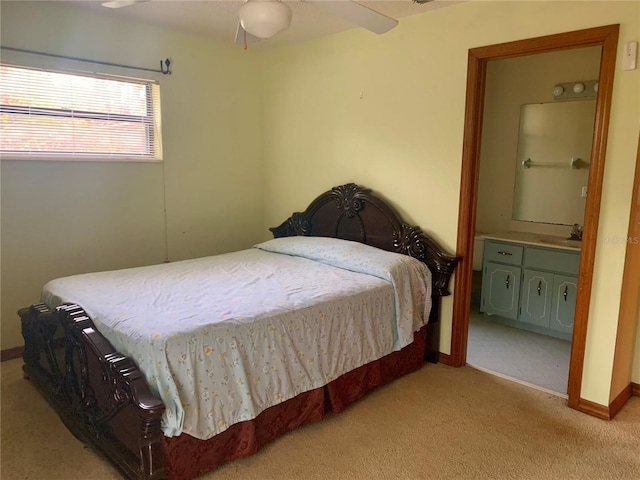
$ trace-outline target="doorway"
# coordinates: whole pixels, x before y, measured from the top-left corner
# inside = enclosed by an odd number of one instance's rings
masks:
[[[593,46],[490,61],[487,66],[476,212],[472,293],[467,350],[467,364],[526,383],[566,398],[575,294],[581,241],[566,241],[576,225],[583,226],[595,113],[597,87],[602,47]],[[517,263],[514,256],[495,257],[492,251],[510,240],[517,242],[505,244],[523,254]],[[579,94],[574,93],[570,79],[574,85],[586,86]],[[505,276],[513,277],[510,288],[504,285]],[[486,265],[483,261],[485,247],[490,249]],[[569,295],[563,296],[564,288],[570,288]],[[553,258],[553,262],[539,261]]]
[[[459,211],[458,219],[457,254],[463,258],[456,272],[451,347],[451,365],[462,366],[466,364],[466,359],[472,279],[472,256],[475,232],[479,166],[487,66],[488,61],[591,46],[602,46],[602,51],[589,177],[587,186],[589,194],[586,201],[581,255],[580,259],[567,393],[569,407],[579,409],[588,408],[581,404],[580,395],[595,252],[609,120],[619,25],[611,25],[595,28],[471,49],[468,56],[468,72]]]

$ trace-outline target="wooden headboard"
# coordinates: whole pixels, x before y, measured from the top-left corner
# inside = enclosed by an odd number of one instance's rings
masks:
[[[270,229],[275,238],[297,235],[331,237],[361,242],[386,250],[409,255],[426,263],[432,273],[433,283],[433,295],[439,297],[449,295],[448,287],[450,278],[460,258],[448,255],[433,239],[423,233],[420,228],[408,225],[388,203],[368,189],[352,183],[335,187],[320,195],[302,212],[297,212],[279,226]]]

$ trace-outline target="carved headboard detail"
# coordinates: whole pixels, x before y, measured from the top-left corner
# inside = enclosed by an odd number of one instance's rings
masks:
[[[409,255],[426,263],[432,273],[433,279],[434,294],[441,296],[449,295],[448,285],[451,276],[460,258],[448,255],[433,239],[422,232],[420,228],[408,225],[388,203],[368,189],[349,182],[348,184],[337,186],[319,196],[302,212],[297,212],[279,226],[270,229],[275,238],[290,236],[318,236],[338,238],[360,242],[386,250]]]

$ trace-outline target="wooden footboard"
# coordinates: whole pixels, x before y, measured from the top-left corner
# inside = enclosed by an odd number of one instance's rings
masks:
[[[160,448],[161,430],[160,420],[165,408],[162,402],[151,393],[142,374],[131,360],[117,352],[113,347],[95,328],[88,315],[78,305],[64,305],[53,311],[42,303],[18,311],[22,321],[22,332],[25,340],[24,373],[39,389],[56,411],[67,427],[83,442],[91,445],[104,454],[127,478],[148,480],[164,478],[163,460]]]
[[[122,355],[98,332],[86,312],[77,305],[65,305],[52,310],[44,304],[37,304],[19,311],[25,343],[23,370],[26,378],[31,380],[53,407],[67,427],[80,441],[91,446],[119,469],[125,478],[133,480],[160,480],[171,476],[166,472],[160,420],[165,408],[161,401],[152,394],[142,374],[129,358]],[[417,342],[419,350],[425,349],[428,361],[436,361],[438,352],[428,345],[428,336],[432,335],[435,346],[440,323],[436,321],[427,326],[427,342]],[[397,368],[401,352],[394,352],[393,368]],[[435,302],[431,316],[437,317],[439,302]],[[267,426],[265,432],[260,435],[268,435],[274,426]],[[202,454],[202,444],[194,448]],[[371,370],[377,374],[382,370],[378,367]],[[199,442],[191,437],[186,443]],[[403,368],[412,368],[410,361]],[[287,432],[292,427],[288,426],[281,431]],[[195,471],[203,465],[196,464]],[[364,387],[363,392],[373,387]],[[344,390],[353,393],[353,388]],[[218,455],[209,453],[209,457]]]

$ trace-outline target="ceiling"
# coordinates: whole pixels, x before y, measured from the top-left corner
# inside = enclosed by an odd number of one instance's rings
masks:
[[[90,10],[106,16],[142,22],[170,29],[208,37],[217,40],[233,44],[238,22],[238,11],[244,0],[218,0],[214,1],[192,0],[152,0],[117,9],[106,8],[101,5],[101,0],[73,0],[61,2],[78,9]],[[290,28],[272,38],[251,45],[251,48],[263,48],[308,40],[358,27],[344,20],[323,12],[301,0],[288,1],[284,2],[292,8],[293,18]],[[437,0],[424,4],[417,4],[409,0],[398,0],[374,1],[364,0],[359,2],[386,15],[400,20],[405,17],[456,4],[461,1]]]

